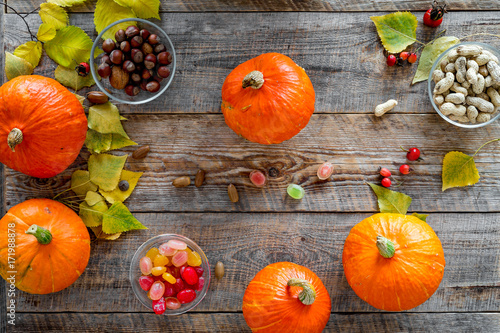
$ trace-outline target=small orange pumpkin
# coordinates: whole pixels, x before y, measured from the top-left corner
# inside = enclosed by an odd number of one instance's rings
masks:
[[[393,311],[409,310],[425,302],[437,289],[443,277],[445,264],[443,249],[439,239],[431,227],[425,222],[413,216],[397,214],[382,213],[371,216],[365,219],[352,228],[345,242],[342,260],[347,281],[358,296],[374,307],[382,310]]]
[[[245,292],[243,300],[243,314],[246,321],[252,331],[262,333],[301,333],[306,332],[313,333],[322,331],[329,320],[331,308],[331,299],[321,280],[310,270],[305,267],[289,262],[278,262],[267,266],[258,273],[249,284]]]
[[[5,280],[15,282],[16,288],[32,294],[45,294],[59,291],[69,286],[76,281],[86,268],[90,254],[90,238],[87,229],[79,216],[72,210],[59,202],[48,199],[31,199],[12,207],[0,221],[0,274]]]
[[[263,144],[277,144],[289,139],[299,133],[307,124],[314,111],[315,95],[313,86],[305,71],[288,57],[278,53],[266,53],[245,62],[236,67],[226,78],[222,88],[222,104],[221,108],[227,125],[238,134],[251,141]]]
[[[66,169],[76,159],[85,141],[87,129],[87,121],[83,107],[74,94],[68,90],[55,80],[37,75],[15,77],[0,87],[0,162],[13,169],[34,177],[43,178],[53,177]]]

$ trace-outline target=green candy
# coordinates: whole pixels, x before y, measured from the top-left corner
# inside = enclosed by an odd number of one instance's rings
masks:
[[[305,194],[305,190],[301,186],[294,184],[290,184],[287,188],[287,192],[289,196],[295,199],[299,200],[303,198]]]

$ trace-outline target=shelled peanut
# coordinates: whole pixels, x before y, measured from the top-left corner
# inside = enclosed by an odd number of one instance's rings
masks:
[[[451,50],[442,60],[439,67],[432,74],[432,78],[435,83],[433,94],[433,100],[445,116],[454,121],[471,124],[489,121],[493,115],[500,110],[500,72],[499,59],[494,54],[478,45],[461,45]]]

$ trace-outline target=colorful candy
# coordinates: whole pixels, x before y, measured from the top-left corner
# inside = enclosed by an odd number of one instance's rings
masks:
[[[295,199],[299,200],[303,198],[305,194],[305,190],[301,186],[294,184],[290,184],[287,188],[287,192],[289,195],[291,197]]]

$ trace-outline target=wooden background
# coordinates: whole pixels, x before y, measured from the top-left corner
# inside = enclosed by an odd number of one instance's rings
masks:
[[[150,230],[129,232],[115,242],[94,241],[88,268],[72,287],[45,297],[18,292],[16,326],[5,326],[5,302],[0,302],[0,328],[9,332],[248,332],[241,311],[242,296],[250,279],[269,262],[292,261],[309,267],[322,279],[332,298],[332,313],[326,332],[500,332],[500,158],[498,143],[485,147],[475,158],[482,179],[474,186],[441,192],[441,165],[444,154],[455,149],[470,154],[487,140],[500,137],[500,123],[473,130],[457,128],[441,119],[433,110],[427,95],[426,83],[409,86],[417,66],[387,67],[371,16],[398,10],[412,10],[419,19],[417,38],[426,43],[444,28],[448,35],[461,37],[476,33],[498,33],[500,1],[447,1],[450,12],[439,29],[424,27],[420,20],[431,1],[249,0],[172,0],[161,2],[161,25],[172,39],[178,54],[178,68],[172,87],[156,102],[140,106],[119,105],[120,111],[129,119],[123,126],[134,141],[152,146],[145,161],[128,160],[126,169],[145,172],[132,196],[125,203]],[[411,164],[415,172],[403,177],[394,171],[396,180],[405,182],[398,189],[414,198],[409,211],[430,214],[428,221],[443,242],[447,265],[442,283],[436,293],[424,304],[412,310],[395,314],[376,310],[357,297],[345,280],[341,262],[343,243],[353,225],[377,211],[376,199],[366,182],[378,182],[377,169],[382,165],[395,171],[406,159],[399,146],[421,148],[424,161]],[[225,77],[240,63],[262,53],[272,51],[287,54],[307,71],[316,90],[316,111],[307,127],[296,137],[281,145],[263,146],[242,140],[225,125],[220,109],[220,90]],[[203,248],[211,263],[224,262],[227,275],[220,281],[212,280],[207,297],[191,313],[176,317],[155,316],[135,299],[128,280],[129,263],[136,248],[146,240],[160,233],[178,233],[190,237]],[[84,148],[79,158],[65,173],[50,179],[34,179],[4,167],[0,191],[3,211],[32,197],[50,197],[68,187],[72,171],[85,168],[88,154]],[[29,38],[22,21],[9,10],[0,12],[0,48],[11,52]],[[71,23],[84,29],[94,39],[97,35],[92,22],[95,1],[72,8]],[[193,176],[200,167],[208,171],[205,186],[175,189],[170,182],[181,174]],[[268,170],[273,167],[279,171],[264,190],[252,187],[247,176],[252,169]],[[395,97],[400,103],[391,113],[377,119],[372,115],[375,105]],[[320,182],[315,176],[318,165],[330,160],[336,168],[330,182]],[[286,197],[286,186],[293,181],[305,186],[306,196],[299,202]],[[9,5],[26,14],[38,7],[42,0],[8,0]],[[54,63],[45,55],[35,73],[53,77]],[[227,200],[227,184],[236,184],[241,200],[236,205]],[[481,36],[468,38],[500,47],[499,38]],[[35,32],[41,21],[36,13],[26,18]],[[0,284],[0,298],[7,299],[4,282]],[[133,146],[120,151],[131,154]]]

